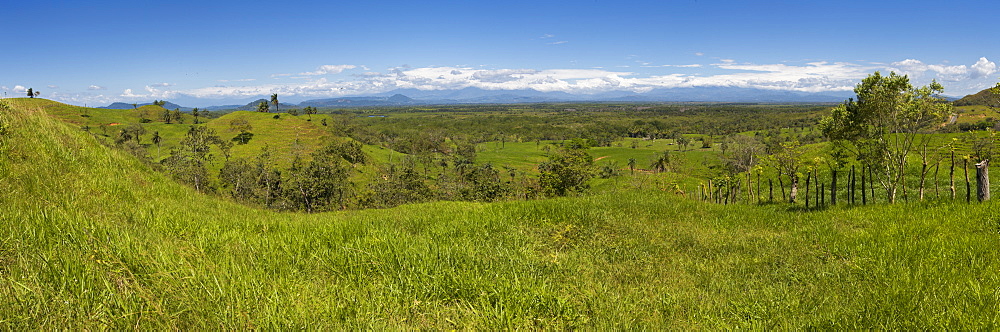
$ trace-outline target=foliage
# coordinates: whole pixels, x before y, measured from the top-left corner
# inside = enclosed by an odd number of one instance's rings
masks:
[[[943,87],[935,81],[927,86],[916,88],[911,85],[907,76],[899,76],[893,72],[888,76],[882,76],[879,72],[875,72],[858,84],[854,90],[858,100],[851,100],[834,108],[832,114],[820,120],[820,127],[824,135],[830,139],[844,141],[853,146],[855,157],[872,165],[877,169],[880,182],[892,201],[894,201],[898,190],[904,180],[904,174],[907,157],[914,146],[914,140],[918,132],[940,122],[947,115],[951,113],[951,105],[938,95],[943,91]]]
[[[573,193],[580,192],[588,188],[587,182],[594,174],[592,157],[586,151],[588,147],[579,140],[574,140],[557,149],[559,150],[549,157],[549,161],[541,163],[538,167],[540,172],[539,182],[544,194],[548,196],[563,196]]]
[[[181,142],[179,147],[172,149],[170,156],[163,161],[167,171],[180,182],[192,185],[200,193],[211,189],[207,167],[212,158],[211,145],[221,145],[222,141],[213,130],[200,126],[191,126],[189,130]]]

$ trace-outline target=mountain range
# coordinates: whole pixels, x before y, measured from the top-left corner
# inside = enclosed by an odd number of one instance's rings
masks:
[[[489,90],[469,87],[457,90],[436,90],[398,89],[373,95],[329,98],[305,100],[296,104],[280,103],[280,110],[299,109],[309,106],[320,108],[333,108],[459,104],[500,104],[523,103],[565,102],[709,102],[740,103],[835,103],[844,101],[854,96],[852,91],[815,93],[730,87],[707,87],[656,89],[642,93],[622,91],[593,94],[572,94],[564,92],[546,92],[534,90]],[[256,110],[258,104],[267,99],[258,99],[245,104],[235,104],[201,107],[209,111],[232,110]],[[119,109],[131,109],[132,104],[118,102],[102,108]],[[164,108],[190,111],[192,107],[183,107],[168,101]]]

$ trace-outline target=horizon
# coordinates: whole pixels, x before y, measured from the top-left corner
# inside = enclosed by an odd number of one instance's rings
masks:
[[[277,93],[283,103],[295,104],[306,100],[383,94],[399,89],[449,91],[471,88],[490,90],[529,90],[591,96],[610,93],[641,94],[658,89],[727,87],[835,95],[849,92],[859,80],[876,71],[908,74],[916,86],[936,80],[945,85],[945,95],[959,97],[993,86],[997,83],[996,45],[980,41],[989,40],[991,14],[1000,4],[967,1],[951,2],[947,7],[928,1],[805,3],[774,1],[750,4],[736,1],[620,2],[509,2],[501,4],[426,2],[331,3],[311,2],[265,7],[252,3],[226,1],[207,3],[186,2],[158,4],[111,1],[98,4],[80,3],[12,7],[1,27],[8,31],[7,41],[18,48],[0,55],[5,66],[0,85],[5,97],[21,97],[29,87],[42,93],[41,97],[75,105],[104,106],[114,102],[143,103],[161,99],[188,106],[241,104]]]

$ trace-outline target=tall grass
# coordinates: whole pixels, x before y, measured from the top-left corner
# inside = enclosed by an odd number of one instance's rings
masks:
[[[787,328],[996,329],[1000,318],[1000,253],[994,249],[1000,234],[996,204],[894,204],[805,212],[780,204],[763,206],[706,204],[657,190],[626,190],[611,194],[559,199],[488,204],[444,202],[402,206],[398,208],[305,215],[253,209],[198,194],[150,170],[124,153],[103,147],[87,135],[44,116],[39,110],[9,108],[0,100],[0,123],[7,128],[0,138],[0,325],[4,329],[102,328],[116,329],[369,328],[675,328],[680,329]]]

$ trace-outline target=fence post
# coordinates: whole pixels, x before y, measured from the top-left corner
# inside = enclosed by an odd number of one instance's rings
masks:
[[[966,192],[966,199],[967,203],[972,201],[971,200],[971,191],[969,175],[968,168],[968,162],[969,158],[963,158],[963,166],[965,178]]]
[[[836,205],[837,197],[837,181],[838,173],[837,169],[833,169],[832,172],[831,193],[830,199],[831,205]]]
[[[981,202],[989,200],[990,198],[989,178],[988,173],[988,160],[984,160],[979,163],[975,164],[976,168],[977,188],[977,199]]]

